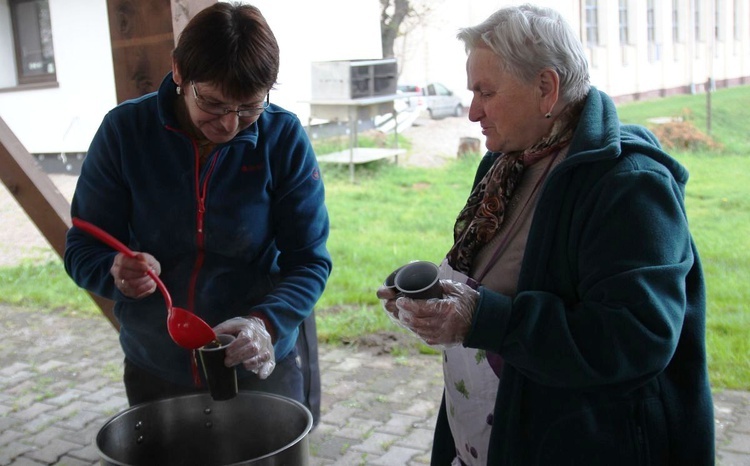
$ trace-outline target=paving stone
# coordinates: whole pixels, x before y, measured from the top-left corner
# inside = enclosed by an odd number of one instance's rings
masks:
[[[15,430],[7,429],[8,430],[3,429],[0,433],[0,451],[2,451],[4,446],[9,444],[12,442],[16,442],[25,437],[25,434],[19,431]]]
[[[351,447],[355,450],[367,452],[379,456],[388,451],[393,444],[399,440],[399,436],[380,432],[374,432],[365,438],[359,443]]]
[[[3,415],[5,416],[0,416],[0,432],[4,432],[22,423],[20,420],[11,416]]]
[[[333,464],[335,466],[357,466],[362,465],[362,466],[370,464],[369,459],[369,455],[365,452],[349,450],[339,457]]]
[[[343,427],[336,431],[336,436],[347,438],[354,440],[358,440],[367,436],[376,428],[381,424],[371,420],[354,418],[350,418],[349,422]]]
[[[746,466],[750,465],[750,459],[747,455],[730,452],[722,451],[717,456],[717,461],[716,466]]]
[[[48,444],[43,447],[28,452],[24,455],[43,464],[49,464],[57,462],[58,459],[72,450],[76,449],[80,449],[80,445],[58,439],[52,439]]]
[[[311,452],[318,457],[335,460],[343,455],[352,447],[352,440],[336,436],[326,436],[316,440],[314,448],[311,448]]]
[[[326,421],[329,423],[335,424],[339,426],[344,426],[353,413],[354,409],[346,407],[340,404],[336,404],[338,405],[333,406],[331,410],[326,413]]]
[[[393,447],[387,451],[387,453],[376,459],[375,459],[368,463],[373,465],[384,466],[405,465],[409,463],[411,459],[419,455],[421,452],[420,450],[401,447]]]
[[[24,443],[20,441],[16,441],[9,444],[0,449],[0,465],[7,465],[12,463],[12,462],[26,453],[33,450],[33,447]]]
[[[403,415],[398,413],[393,413],[388,421],[382,426],[377,429],[378,431],[400,436],[407,436],[413,429],[413,424],[421,419],[414,416]]]
[[[25,457],[18,457],[20,458],[15,458],[10,464],[9,462],[9,466],[41,466],[45,464]]]
[[[30,364],[22,362],[15,362],[9,366],[4,367],[0,369],[0,376],[10,379],[17,373],[25,370],[31,368]]]
[[[44,403],[36,403],[21,411],[14,413],[14,417],[26,421],[36,418],[42,414],[51,410],[55,409],[55,406]]]
[[[73,401],[79,399],[83,396],[87,394],[87,392],[73,388],[64,391],[58,394],[57,396],[47,399],[46,402],[47,403],[57,406],[67,405]]]
[[[30,421],[23,422],[22,427],[24,432],[28,435],[34,435],[46,428],[52,425],[60,419],[56,416],[54,412],[48,412],[40,415]]]
[[[431,459],[431,455],[429,452],[425,453],[424,452],[411,459],[407,466],[421,466],[430,465]]]
[[[69,456],[70,456],[83,461],[95,462],[99,462],[100,458],[99,452],[96,447],[92,441],[87,441],[85,446],[78,449],[74,449],[70,451]]]
[[[725,447],[725,450],[735,453],[740,453],[748,455],[749,460],[750,458],[750,434],[739,433],[735,433],[729,436],[729,440]]]
[[[57,439],[63,437],[71,431],[53,425],[39,432],[35,435],[29,437],[28,436],[26,440],[30,443],[38,447],[43,447],[51,442]]]
[[[400,439],[396,442],[397,445],[407,447],[424,449],[432,445],[433,435],[433,429],[416,428],[411,430],[407,436]]]
[[[68,366],[66,362],[55,360],[50,360],[41,365],[36,368],[37,372],[43,373],[47,373],[59,368]]]
[[[56,461],[53,466],[91,466],[97,464],[87,460],[82,460],[66,455],[62,456],[57,463]]]

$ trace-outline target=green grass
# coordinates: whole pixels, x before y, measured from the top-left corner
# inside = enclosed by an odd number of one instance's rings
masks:
[[[406,262],[416,259],[440,261],[452,243],[453,223],[469,192],[479,157],[469,157],[438,168],[404,168],[383,161],[357,166],[356,183],[350,183],[348,167],[324,164],[323,172],[327,188],[327,202],[331,217],[331,232],[328,245],[334,261],[334,268],[326,290],[317,307],[320,340],[334,343],[355,341],[364,334],[379,332],[404,332],[383,313],[375,294],[377,287],[392,270]],[[690,171],[686,202],[692,231],[703,262],[708,294],[707,339],[711,380],[714,388],[750,389],[750,238],[750,140],[745,125],[750,119],[750,85],[712,92],[712,137],[723,146],[718,151],[697,153],[679,152],[673,153]],[[0,269],[0,300],[45,309],[61,309],[67,312],[94,314],[99,313],[86,293],[77,289],[65,274],[59,261],[44,264],[27,263],[17,267]],[[706,95],[672,97],[623,105],[619,109],[624,122],[645,124],[652,117],[687,116],[697,129],[706,132]],[[423,344],[419,350],[429,351]]]

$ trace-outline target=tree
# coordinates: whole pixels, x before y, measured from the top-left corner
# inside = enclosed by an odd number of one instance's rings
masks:
[[[382,52],[384,58],[390,58],[395,56],[394,47],[397,38],[405,36],[425,19],[433,9],[435,2],[421,2],[418,0],[380,0],[381,8],[381,32]]]

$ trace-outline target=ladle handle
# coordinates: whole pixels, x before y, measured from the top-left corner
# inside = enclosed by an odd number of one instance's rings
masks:
[[[73,216],[72,221],[73,225],[113,248],[118,251],[131,258],[136,258],[136,253],[130,249],[124,244],[116,238],[104,230],[91,223]],[[171,296],[163,282],[160,278],[150,267],[147,274],[153,279],[163,295],[168,309],[171,313],[172,305],[172,301]]]

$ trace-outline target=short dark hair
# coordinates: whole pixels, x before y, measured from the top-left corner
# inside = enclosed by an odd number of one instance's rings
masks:
[[[172,54],[174,60],[183,80],[187,83],[191,81],[211,83],[219,88],[226,97],[240,101],[269,91],[276,84],[279,68],[279,48],[275,36],[258,8],[247,4],[218,2],[197,13],[189,22],[181,33],[177,45]]]

